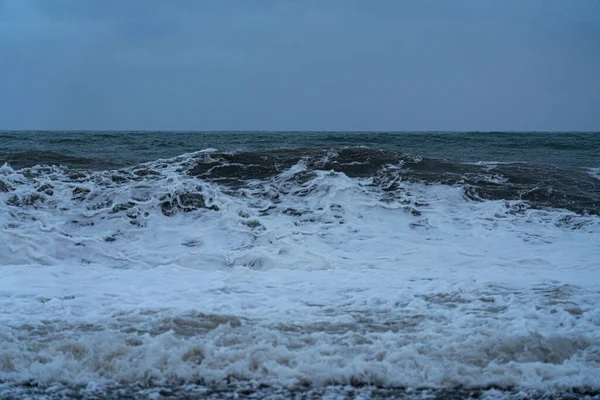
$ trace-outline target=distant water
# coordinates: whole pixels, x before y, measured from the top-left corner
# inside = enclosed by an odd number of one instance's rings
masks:
[[[147,132],[0,132],[0,398],[148,398],[184,398],[188,395],[210,398],[491,398],[600,398],[600,133],[493,133],[225,132],[205,133]]]
[[[100,132],[0,132],[0,162],[9,162],[14,167],[31,166],[37,163],[54,164],[99,169],[118,168],[175,156],[208,148],[213,148],[223,151],[259,151],[267,149],[292,148],[330,148],[359,146],[397,151],[402,153],[461,162],[495,161],[502,162],[519,162],[586,167],[600,167],[600,133],[469,133],[465,132],[447,133],[324,132]]]

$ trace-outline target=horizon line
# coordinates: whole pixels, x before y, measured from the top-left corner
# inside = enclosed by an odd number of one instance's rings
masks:
[[[369,130],[286,130],[251,130],[236,129],[216,130],[191,130],[161,129],[151,129],[147,130],[141,129],[0,129],[0,132],[11,132],[18,133],[22,132],[75,133],[104,133],[108,132],[117,133],[600,133],[600,129],[596,130]]]

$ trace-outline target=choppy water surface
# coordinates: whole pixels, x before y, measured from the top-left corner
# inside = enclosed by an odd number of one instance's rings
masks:
[[[232,152],[273,150],[284,148],[319,148],[364,147],[389,150],[430,158],[445,159],[457,162],[519,162],[586,167],[600,167],[600,133],[552,133],[538,132],[522,133],[500,132],[496,133],[436,132],[423,133],[409,132],[238,132],[37,132],[0,132],[0,162],[8,162],[14,167],[32,166],[38,164],[61,164],[76,168],[109,169],[129,166],[162,158],[171,158],[183,154],[209,148]]]
[[[597,397],[600,389],[600,168],[599,136],[592,134],[495,134],[227,133],[42,133],[7,132],[0,134],[0,283],[0,396],[86,398],[109,397],[153,397],[358,398],[564,398]]]

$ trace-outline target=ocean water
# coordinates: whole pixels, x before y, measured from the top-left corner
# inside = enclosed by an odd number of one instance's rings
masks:
[[[600,133],[460,133],[212,132],[0,132],[0,398],[408,398],[505,398],[600,398]]]

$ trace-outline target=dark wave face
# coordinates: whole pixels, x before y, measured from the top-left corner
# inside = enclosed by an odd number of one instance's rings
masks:
[[[266,179],[277,175],[303,161],[307,167],[306,176],[317,170],[329,170],[343,173],[350,177],[365,178],[371,177],[387,191],[392,191],[397,180],[432,184],[459,185],[464,188],[465,196],[472,200],[525,200],[535,207],[550,207],[567,209],[580,213],[600,214],[600,185],[598,179],[590,175],[588,169],[519,163],[497,164],[463,164],[442,160],[430,159],[406,155],[395,151],[358,148],[336,149],[304,149],[233,153],[209,153],[188,172],[200,178],[237,186],[244,185],[248,181]]]
[[[569,209],[581,213],[598,214],[600,207],[598,180],[587,168],[600,168],[600,133],[425,133],[283,132],[279,133],[261,132],[170,133],[150,132],[0,132],[0,163],[7,163],[14,168],[32,167],[36,165],[62,165],[81,170],[105,170],[116,169],[196,151],[203,148],[216,148],[222,151],[208,161],[199,161],[190,173],[204,179],[216,179],[224,183],[241,185],[245,180],[270,178],[306,158],[308,169],[333,170],[342,172],[351,177],[366,177],[384,174],[386,167],[394,166],[396,173],[403,180],[463,186],[467,197],[471,199],[510,200],[525,200],[535,207],[552,207]],[[0,180],[0,190],[8,190]]]
[[[374,185],[389,193],[399,190],[399,181],[461,186],[467,198],[474,201],[489,200],[521,200],[535,208],[554,208],[570,210],[581,214],[600,215],[600,181],[588,169],[570,166],[543,165],[524,163],[487,163],[467,164],[409,155],[390,150],[380,150],[364,148],[305,148],[226,153],[220,152],[204,152],[194,157],[195,163],[188,169],[180,169],[181,174],[188,174],[199,179],[239,188],[257,181],[273,179],[299,163],[306,166],[306,171],[294,175],[294,181],[299,185],[309,179],[317,171],[330,171],[342,173],[351,178],[371,178]],[[92,166],[94,160],[61,155],[51,152],[34,151],[26,154],[32,164],[52,165],[66,162],[74,166]],[[151,166],[117,170],[113,176],[114,182],[144,179],[146,175],[156,175],[160,172]],[[0,191],[9,192],[12,188],[0,179]],[[12,155],[18,166],[23,153]],[[87,176],[83,172],[74,172],[71,176]]]
[[[398,189],[397,183],[403,181],[430,184],[455,185],[462,187],[467,198],[474,201],[487,200],[522,200],[534,208],[562,208],[582,214],[600,215],[600,184],[598,178],[592,175],[588,169],[569,166],[560,166],[519,163],[487,163],[467,164],[408,155],[390,150],[379,150],[364,148],[311,148],[305,149],[288,149],[230,153],[212,152],[202,153],[195,157],[195,165],[180,173],[192,175],[200,179],[238,188],[255,181],[271,179],[301,162],[306,166],[306,171],[293,177],[299,184],[307,180],[317,171],[332,171],[342,173],[352,178],[372,178],[374,184],[389,193]],[[67,162],[75,166],[94,164],[90,159],[65,156],[50,152],[35,151],[27,153],[31,164],[51,165]],[[113,179],[117,182],[159,174],[155,169],[142,167],[123,170],[114,174]],[[0,191],[10,191],[11,187],[0,179]],[[12,155],[16,161],[24,154]]]

